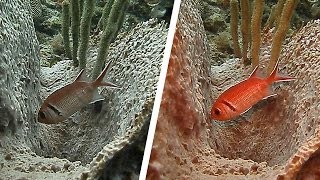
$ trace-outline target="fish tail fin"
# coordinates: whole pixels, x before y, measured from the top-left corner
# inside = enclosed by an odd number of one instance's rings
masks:
[[[97,78],[93,83],[93,86],[97,86],[95,87],[102,86],[106,86],[114,88],[119,88],[118,86],[110,82],[104,82],[103,80],[106,74],[106,73],[110,66],[111,62],[110,60],[108,63],[100,74]]]
[[[274,83],[272,82],[285,81],[290,81],[296,79],[296,78],[284,75],[281,75],[283,74],[277,72],[278,70],[278,61],[272,72],[268,78],[265,80],[270,84]]]

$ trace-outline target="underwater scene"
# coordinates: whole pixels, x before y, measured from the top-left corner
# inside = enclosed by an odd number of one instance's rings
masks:
[[[0,0],[0,139],[0,180],[23,180],[98,179],[102,180],[115,179],[138,179],[152,110],[163,57],[174,0],[165,1],[159,0],[65,0]]]
[[[320,40],[320,1],[306,0],[206,0],[201,1],[183,0],[181,2],[161,103],[154,135],[153,142],[146,178],[150,180],[161,179],[184,179],[207,180],[211,179],[230,180],[264,179],[293,180],[320,179]]]

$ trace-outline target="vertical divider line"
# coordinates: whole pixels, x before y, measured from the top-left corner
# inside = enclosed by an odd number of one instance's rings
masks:
[[[149,127],[147,139],[145,147],[143,159],[140,172],[139,180],[145,180],[146,178],[148,166],[152,148],[153,140],[154,138],[157,121],[158,116],[164,87],[167,71],[168,66],[171,52],[173,41],[174,36],[179,12],[181,0],[175,0],[174,2],[173,9],[170,22],[164,54],[159,79],[157,86],[156,94],[152,112],[152,114]]]

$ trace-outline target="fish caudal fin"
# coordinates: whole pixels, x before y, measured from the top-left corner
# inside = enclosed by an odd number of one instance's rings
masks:
[[[296,79],[296,78],[288,76],[282,75],[282,74],[277,72],[278,70],[278,61],[275,67],[270,75],[266,80],[268,83],[272,84],[273,82],[284,81],[290,81]]]
[[[110,82],[104,82],[103,80],[106,74],[106,73],[110,66],[111,62],[110,60],[103,70],[96,80],[93,83],[93,85],[97,87],[100,86],[106,86],[114,88],[119,88],[118,86]]]

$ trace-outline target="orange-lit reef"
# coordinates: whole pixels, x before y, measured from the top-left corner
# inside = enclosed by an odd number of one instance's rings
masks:
[[[319,116],[320,72],[320,20],[310,22],[291,37],[285,40],[280,56],[280,72],[298,78],[294,81],[279,84],[274,87],[277,96],[264,100],[256,105],[248,112],[236,120],[229,122],[218,122],[210,120],[209,114],[212,103],[224,90],[247,77],[251,72],[250,66],[244,67],[239,59],[231,59],[218,66],[210,66],[211,59],[208,50],[206,37],[198,9],[200,5],[187,0],[182,2],[166,81],[148,171],[147,179],[174,179],[178,178],[197,179],[219,178],[224,179],[240,178],[253,179],[303,179],[307,176],[317,177],[319,173],[311,166],[318,163],[320,141],[319,140],[320,120]],[[263,34],[259,59],[261,68],[266,69],[270,55],[273,33],[271,29]]]

